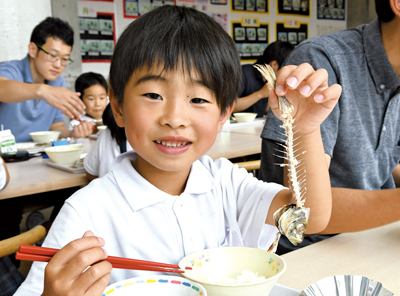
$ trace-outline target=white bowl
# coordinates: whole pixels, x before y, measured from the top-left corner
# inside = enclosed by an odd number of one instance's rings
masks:
[[[179,266],[183,268],[188,265],[194,269],[186,270],[183,276],[201,284],[207,290],[208,296],[249,296],[257,295],[268,296],[270,292],[277,280],[284,272],[286,268],[286,262],[279,256],[261,249],[242,247],[221,247],[219,248],[207,249],[193,253],[187,256],[180,261]],[[244,270],[254,272],[266,278],[256,282],[232,283],[223,283],[226,278],[236,278]]]
[[[179,276],[161,275],[150,275],[148,276],[136,277],[118,282],[111,285],[106,288],[102,295],[123,296],[150,296],[154,295],[173,296],[207,296],[206,290],[199,284]]]
[[[108,127],[104,125],[101,126],[97,126],[98,131],[101,133]]]
[[[34,132],[30,133],[30,135],[33,141],[39,143],[44,142],[57,141],[59,136],[61,132],[57,131],[40,131],[38,132]]]
[[[45,152],[49,157],[51,161],[57,164],[66,165],[70,165],[75,164],[75,162],[79,160],[81,154],[82,154],[84,147],[83,145],[66,145],[64,146],[56,146],[47,148],[44,150]]]
[[[249,122],[254,121],[257,115],[257,113],[253,113],[239,112],[240,113],[235,113],[233,114],[237,122]]]

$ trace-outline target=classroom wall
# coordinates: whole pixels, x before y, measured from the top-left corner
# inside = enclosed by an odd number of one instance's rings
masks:
[[[0,0],[0,10],[2,14],[0,21],[1,28],[0,41],[2,45],[0,52],[0,61],[23,58],[26,54],[30,35],[34,26],[50,14],[67,20],[75,30],[77,40],[73,49],[72,56],[74,63],[63,72],[62,76],[66,79],[69,88],[73,90],[73,82],[80,73],[90,71],[99,72],[108,78],[109,62],[81,62],[80,58],[79,33],[78,17],[83,6],[87,6],[95,12],[109,12],[113,14],[114,20],[114,34],[116,40],[124,29],[133,19],[124,17],[124,0],[104,1],[38,0],[21,0],[17,1],[11,0]],[[228,0],[227,5],[210,5],[211,0],[206,1],[188,2],[177,0],[177,4],[189,5],[207,13],[213,13],[222,16],[226,15],[226,30],[231,34],[231,21],[239,21],[244,17],[257,18],[262,22],[269,22],[269,43],[276,40],[275,31],[275,22],[287,19],[296,19],[301,22],[309,22],[308,37],[312,37],[325,33],[355,26],[361,23],[368,22],[375,17],[374,12],[374,0],[344,0],[347,7],[345,21],[323,20],[317,20],[317,0],[310,0],[311,13],[309,17],[276,16],[277,11],[276,0],[269,0],[269,10],[267,14],[263,15],[255,13],[239,13],[231,11],[230,0]]]
[[[52,15],[51,10],[51,0],[20,0],[16,1],[10,0],[0,0],[0,10],[1,14],[0,21],[0,45],[0,62],[8,60],[21,59],[27,55],[28,46],[32,29],[41,21],[47,17]]]

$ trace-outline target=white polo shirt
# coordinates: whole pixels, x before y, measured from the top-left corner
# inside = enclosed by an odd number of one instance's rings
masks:
[[[4,159],[0,158],[0,189],[1,191],[4,187],[6,183],[6,172],[3,164],[3,160]]]
[[[214,162],[209,156],[203,156],[193,164],[184,192],[178,196],[172,196],[158,189],[136,172],[131,163],[136,157],[136,152],[127,152],[117,157],[113,164],[112,171],[102,178],[96,179],[68,199],[57,217],[43,245],[54,248],[61,248],[69,242],[81,237],[86,230],[90,230],[105,240],[105,248],[110,256],[118,256],[176,264],[184,257],[193,252],[207,248],[226,246],[238,246],[259,247],[262,236],[268,235],[271,243],[275,238],[278,229],[274,226],[264,225],[270,204],[277,192],[284,188],[280,185],[265,183],[256,179],[244,169],[240,169],[224,158]],[[35,262],[26,280],[15,295],[40,295],[43,289],[44,263]],[[113,269],[111,276],[110,283],[137,276],[149,274],[153,272]]]
[[[94,145],[88,154],[84,159],[84,167],[86,171],[90,174],[95,176],[102,177],[106,175],[111,169],[112,164],[114,160],[120,154],[120,148],[115,139],[112,138],[110,130],[107,128],[100,134]],[[128,141],[126,141],[126,148],[128,152],[133,150]]]

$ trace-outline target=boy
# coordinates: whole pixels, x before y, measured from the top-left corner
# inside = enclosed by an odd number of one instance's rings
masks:
[[[73,130],[74,126],[81,124],[82,121],[86,121],[91,122],[95,120],[102,120],[103,113],[107,105],[108,101],[108,86],[106,81],[104,77],[100,74],[92,72],[82,73],[76,80],[75,83],[75,91],[80,94],[80,99],[84,102],[86,109],[86,115],[80,117],[80,121],[75,119],[70,122],[69,129]],[[92,133],[96,133],[99,131],[95,128]]]
[[[32,32],[27,55],[24,59],[4,62],[0,63],[0,122],[5,128],[11,130],[17,142],[31,141],[30,132],[52,130],[61,131],[60,137],[72,137],[77,138],[91,135],[93,124],[86,122],[69,131],[64,125],[64,114],[72,118],[77,117],[84,113],[84,103],[79,99],[79,95],[67,89],[64,79],[60,76],[67,65],[71,62],[70,55],[73,44],[73,31],[69,24],[57,18],[48,17],[36,26]]]
[[[100,295],[108,283],[144,274],[143,272],[117,269],[111,270],[109,262],[100,261],[108,256],[102,248],[107,241],[105,249],[111,255],[163,262],[178,263],[185,255],[206,248],[234,245],[258,247],[261,236],[269,236],[272,243],[277,232],[273,219],[273,212],[292,201],[291,192],[279,185],[263,183],[225,159],[214,161],[204,155],[211,147],[220,129],[231,113],[240,85],[241,75],[239,57],[234,42],[221,26],[206,15],[193,9],[175,6],[162,6],[138,18],[122,34],[116,46],[110,70],[110,100],[116,122],[120,127],[124,126],[128,141],[136,152],[127,152],[117,157],[113,164],[112,171],[102,178],[94,180],[67,201],[53,225],[44,244],[48,247],[63,248],[52,259],[48,265],[35,262],[25,283],[21,286],[15,295],[66,295]],[[306,205],[312,209],[308,227],[309,233],[322,231],[328,223],[331,209],[331,197],[327,167],[319,165],[325,160],[318,127],[334,106],[340,94],[340,86],[335,85],[328,88],[326,72],[313,70],[308,64],[297,67],[286,67],[282,69],[277,81],[279,95],[285,95],[295,105],[296,118],[304,149],[308,151],[303,161],[309,173]],[[271,89],[271,108],[278,114],[277,97]],[[305,96],[300,93],[308,88],[309,92]],[[88,229],[93,230],[85,233],[83,238],[77,239]],[[103,237],[95,237],[93,233]]]

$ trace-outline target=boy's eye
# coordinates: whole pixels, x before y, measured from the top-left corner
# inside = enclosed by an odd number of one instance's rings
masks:
[[[143,95],[151,99],[158,100],[162,100],[162,98],[159,94],[153,93],[147,93]]]
[[[194,98],[190,101],[193,103],[198,104],[207,103],[208,101],[204,99],[200,98]]]

